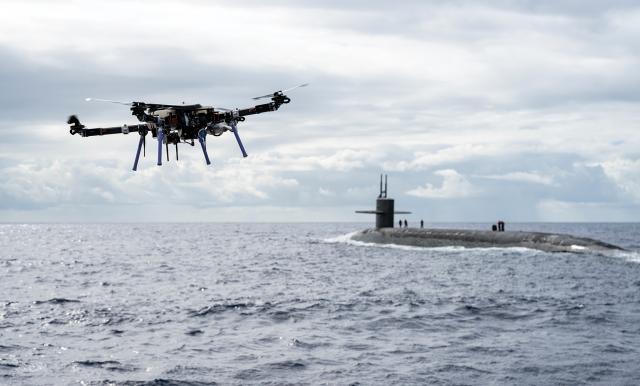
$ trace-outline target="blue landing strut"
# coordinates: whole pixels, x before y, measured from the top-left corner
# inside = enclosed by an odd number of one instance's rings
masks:
[[[158,152],[157,165],[162,165],[162,144],[164,135],[164,131],[162,129],[158,129],[157,133],[158,147]]]
[[[201,129],[198,133],[198,139],[200,143],[205,159],[207,165],[210,165],[211,163],[209,159],[208,154],[206,148],[206,136],[207,134],[205,129]]]
[[[233,133],[236,139],[244,158],[245,158],[248,156],[246,152],[239,136],[239,135],[236,122],[234,121],[232,121],[231,125]]]
[[[141,149],[143,150],[143,156],[146,155],[146,140],[147,130],[145,129],[141,129],[138,131],[140,136],[134,163],[133,167],[133,171],[136,171],[138,165]]]
[[[133,171],[136,171],[137,169],[140,154],[145,138],[143,135],[140,135],[140,137],[138,145],[134,163],[133,167]]]

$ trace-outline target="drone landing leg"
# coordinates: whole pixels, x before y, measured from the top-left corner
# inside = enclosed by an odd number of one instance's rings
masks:
[[[167,163],[169,160],[169,156],[168,141],[166,144],[166,151]]]
[[[178,153],[178,143],[175,143],[176,159],[177,162],[179,160]]]
[[[158,152],[157,165],[162,165],[162,143],[164,134],[163,131],[164,130],[158,129],[157,133],[158,145]]]
[[[198,134],[198,139],[200,143],[205,159],[207,165],[210,165],[211,163],[209,159],[208,154],[206,148],[206,144],[205,140],[206,136],[206,131],[203,129],[201,129]]]
[[[206,145],[204,140],[200,140],[200,142],[205,159],[207,165],[210,165],[211,163],[209,159],[208,154],[206,149]]]
[[[245,150],[238,133],[237,125],[234,123],[232,127],[233,128],[233,132],[239,146],[243,155],[245,158],[248,156]]]
[[[134,163],[133,167],[133,171],[136,171],[137,169],[140,153],[143,146],[145,140],[145,136],[141,135],[139,141],[136,154]]]

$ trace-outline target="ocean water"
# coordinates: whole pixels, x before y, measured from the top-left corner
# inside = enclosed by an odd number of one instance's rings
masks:
[[[640,385],[640,224],[507,224],[507,228],[567,233],[596,238],[628,248],[629,252],[594,254],[548,253],[520,248],[465,249],[452,247],[431,249],[362,245],[350,241],[347,234],[367,224],[0,224],[0,384],[36,385],[113,384],[138,385],[281,384],[400,385],[517,384],[521,385],[560,384]],[[486,228],[487,224],[454,224],[458,227]]]

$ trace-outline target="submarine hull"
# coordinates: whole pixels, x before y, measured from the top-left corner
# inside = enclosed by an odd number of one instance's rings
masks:
[[[432,247],[459,246],[469,248],[514,247],[521,247],[540,250],[548,252],[598,252],[624,249],[617,246],[592,239],[568,235],[537,232],[511,231],[500,232],[479,230],[399,228],[372,228],[358,232],[352,236],[352,240],[370,243],[404,245],[428,248]]]

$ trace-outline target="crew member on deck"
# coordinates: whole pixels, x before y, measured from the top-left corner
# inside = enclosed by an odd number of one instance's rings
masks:
[[[404,227],[407,228],[408,227],[408,223],[406,219],[404,221]]]
[[[420,224],[420,228],[424,228],[424,222],[421,218]]]

